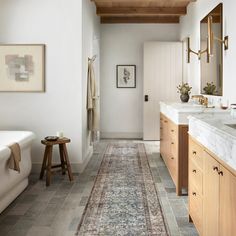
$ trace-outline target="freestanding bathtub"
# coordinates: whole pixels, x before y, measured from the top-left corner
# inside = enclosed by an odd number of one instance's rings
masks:
[[[32,166],[31,155],[31,145],[33,140],[35,136],[32,132],[24,131],[0,131],[0,214],[28,185],[28,177],[31,171]],[[11,152],[7,146],[15,142],[20,145],[21,151],[20,172],[15,171],[8,168],[8,162]]]

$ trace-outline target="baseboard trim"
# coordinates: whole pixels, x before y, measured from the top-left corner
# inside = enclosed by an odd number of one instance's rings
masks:
[[[86,167],[91,158],[93,154],[93,146],[90,146],[87,153],[85,158],[84,159],[82,163],[71,163],[72,172],[75,173],[82,173]],[[31,173],[38,174],[40,173],[41,169],[42,163],[33,163],[32,165],[32,169]],[[61,164],[59,163],[54,163],[55,165],[57,164]]]
[[[133,132],[101,132],[101,138],[104,139],[142,139],[143,137],[143,133]]]
[[[73,171],[75,171],[77,173],[82,173],[85,169],[91,158],[93,154],[93,146],[90,146],[88,149],[86,156],[83,160],[83,163],[80,164],[72,163],[72,167]]]

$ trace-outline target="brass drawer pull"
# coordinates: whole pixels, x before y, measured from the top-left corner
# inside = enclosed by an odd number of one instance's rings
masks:
[[[213,170],[218,172],[219,169],[217,168],[219,167],[213,166]]]
[[[217,173],[220,175],[223,176],[223,172],[221,171]]]
[[[195,151],[193,151],[192,154],[195,155],[198,153]]]
[[[196,173],[197,171],[195,169],[191,172]]]
[[[192,195],[195,196],[197,195],[196,192],[192,192]]]
[[[174,145],[174,142],[171,142],[172,145]]]
[[[174,157],[171,157],[172,160],[174,160]]]
[[[168,123],[168,121],[166,120],[163,121],[166,123]]]
[[[174,132],[173,128],[171,131],[172,132]]]

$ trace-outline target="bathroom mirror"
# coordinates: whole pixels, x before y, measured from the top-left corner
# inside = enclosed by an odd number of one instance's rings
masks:
[[[213,40],[212,57],[207,53],[203,53],[201,56],[201,93],[209,95],[222,96],[223,86],[223,45],[217,40]],[[200,45],[202,51],[208,48],[209,22],[209,16],[213,17],[212,18],[212,23],[211,28],[216,38],[223,39],[222,19],[223,7],[222,3],[215,8],[205,17],[201,20],[200,25],[200,37],[201,41]]]

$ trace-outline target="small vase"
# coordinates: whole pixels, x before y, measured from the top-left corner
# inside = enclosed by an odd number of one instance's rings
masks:
[[[180,98],[183,103],[187,103],[189,100],[190,99],[189,94],[182,94],[181,93]]]

